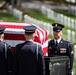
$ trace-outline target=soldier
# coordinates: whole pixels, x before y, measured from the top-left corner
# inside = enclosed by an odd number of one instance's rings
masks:
[[[14,75],[45,75],[45,68],[44,57],[43,52],[41,46],[35,43],[34,43],[33,39],[34,41],[34,35],[36,28],[35,26],[26,26],[23,28],[25,31],[24,37],[26,38],[26,41],[20,44],[16,45],[15,54],[15,58],[17,58],[13,61],[15,61],[14,64]]]
[[[1,26],[0,27],[0,75],[12,75],[12,55],[11,48],[7,43],[3,42],[4,38],[4,33],[5,27]]]
[[[48,50],[48,56],[57,56],[55,55],[62,56],[69,56],[70,60],[70,66],[69,75],[73,74],[72,73],[73,59],[74,51],[73,53],[72,44],[71,43],[67,41],[62,38],[62,30],[64,27],[64,25],[56,23],[54,23],[52,24],[53,28],[53,31],[54,39],[49,41]]]

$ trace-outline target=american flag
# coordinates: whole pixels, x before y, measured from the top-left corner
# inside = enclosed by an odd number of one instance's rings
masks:
[[[2,26],[6,27],[5,32],[5,37],[4,41],[8,43],[12,48],[12,51],[14,51],[15,46],[19,43],[21,43],[25,41],[24,34],[24,32],[23,27],[29,25],[33,25],[35,24],[26,23],[12,22],[0,22],[0,26]],[[44,56],[47,56],[48,46],[48,35],[49,35],[48,31],[36,25],[34,25],[38,28],[36,30],[35,37],[34,41],[40,43],[42,47],[44,54]]]

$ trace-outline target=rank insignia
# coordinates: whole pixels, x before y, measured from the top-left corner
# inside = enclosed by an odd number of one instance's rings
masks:
[[[52,49],[51,46],[47,49]]]
[[[74,54],[74,51],[72,49],[71,54]]]
[[[56,27],[59,25],[55,24],[55,28]]]

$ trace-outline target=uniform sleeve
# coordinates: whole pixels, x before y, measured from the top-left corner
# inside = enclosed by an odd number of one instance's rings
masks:
[[[6,57],[7,61],[7,65],[8,75],[12,75],[12,51],[10,46],[8,44],[7,46],[7,59]]]
[[[17,57],[16,53],[17,47],[15,47],[15,50],[13,54],[13,59],[12,68],[13,72],[12,75],[17,75],[17,67],[18,69],[17,61]]]
[[[48,43],[48,56],[52,55],[51,54],[50,51],[51,43],[51,39]]]
[[[48,41],[48,48],[50,45],[51,41],[52,40]]]
[[[39,75],[45,75],[45,66],[44,55],[41,47],[37,48],[39,49],[38,52],[38,63]]]
[[[72,47],[72,46],[71,42],[68,46],[69,51],[70,63],[70,72],[72,72],[73,64],[74,55],[74,51]]]

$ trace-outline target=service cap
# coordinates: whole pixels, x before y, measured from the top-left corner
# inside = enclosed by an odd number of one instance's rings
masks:
[[[37,27],[35,26],[24,26],[23,30],[24,29],[25,30],[25,34],[31,34],[35,33],[35,31]]]
[[[0,34],[3,34],[5,29],[5,27],[4,26],[0,26]]]
[[[54,23],[52,24],[53,28],[53,31],[59,32],[60,31],[64,28],[64,25],[58,23]]]

